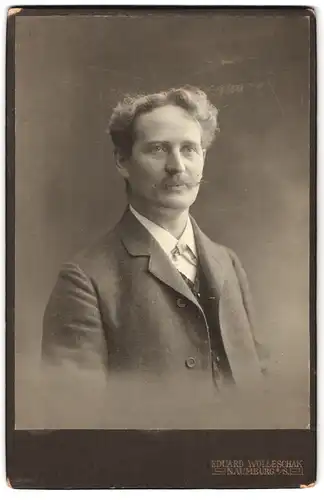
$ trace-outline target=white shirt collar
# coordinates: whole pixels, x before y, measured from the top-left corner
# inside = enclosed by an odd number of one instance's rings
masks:
[[[133,214],[142,224],[156,240],[167,255],[171,256],[170,255],[175,246],[188,246],[195,256],[197,256],[197,253],[194,235],[191,221],[189,216],[184,231],[178,241],[171,233],[166,230],[145,217],[137,212],[130,204],[129,206],[130,210]]]

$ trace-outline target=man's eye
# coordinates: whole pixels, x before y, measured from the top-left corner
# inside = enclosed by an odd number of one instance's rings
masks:
[[[157,145],[152,145],[150,149],[151,152],[156,153],[164,152],[166,149],[163,145],[159,144],[155,144]]]
[[[182,146],[184,147],[182,148],[185,153],[192,153],[196,151],[196,150],[195,146],[191,145],[184,145],[186,146]]]

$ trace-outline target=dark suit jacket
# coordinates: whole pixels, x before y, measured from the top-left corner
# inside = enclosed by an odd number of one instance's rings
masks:
[[[80,253],[62,268],[46,309],[44,318],[43,349],[44,358],[58,366],[66,364],[77,371],[90,374],[99,373],[108,383],[117,383],[120,402],[125,395],[123,410],[125,415],[125,401],[132,397],[140,406],[153,398],[171,413],[174,401],[192,402],[202,393],[210,400],[232,385],[244,390],[256,391],[262,381],[259,343],[254,332],[250,297],[246,275],[236,255],[227,248],[211,241],[192,220],[200,264],[208,284],[213,313],[220,327],[221,337],[231,373],[218,378],[216,386],[213,374],[213,356],[212,341],[204,312],[185,282],[154,239],[128,209],[116,227],[98,242]],[[68,382],[65,374],[63,385]]]

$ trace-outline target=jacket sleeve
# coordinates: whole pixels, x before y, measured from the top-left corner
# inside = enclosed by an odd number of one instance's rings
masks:
[[[61,271],[48,303],[44,314],[42,347],[43,358],[51,362],[58,363],[68,360],[81,367],[88,368],[105,362],[105,356],[104,333],[96,294],[90,279],[86,275],[76,264],[66,264]]]
[[[61,270],[45,311],[43,326],[42,349],[42,399],[43,427],[52,429],[73,428],[98,428],[105,427],[106,412],[105,401],[107,390],[107,350],[98,302],[94,287],[91,281],[81,269],[75,264],[66,264]]]
[[[248,317],[253,338],[262,371],[265,375],[268,370],[269,353],[260,334],[260,330],[258,326],[252,297],[247,275],[237,255],[232,250],[228,250],[237,276],[241,291],[243,303]]]

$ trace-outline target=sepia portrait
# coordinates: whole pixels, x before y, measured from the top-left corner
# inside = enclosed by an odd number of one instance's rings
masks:
[[[309,249],[310,135],[310,22],[307,12],[251,15],[247,12],[183,10],[165,11],[115,10],[97,15],[72,13],[68,15],[17,15],[15,27],[15,429],[308,429],[310,422],[310,382]]]

